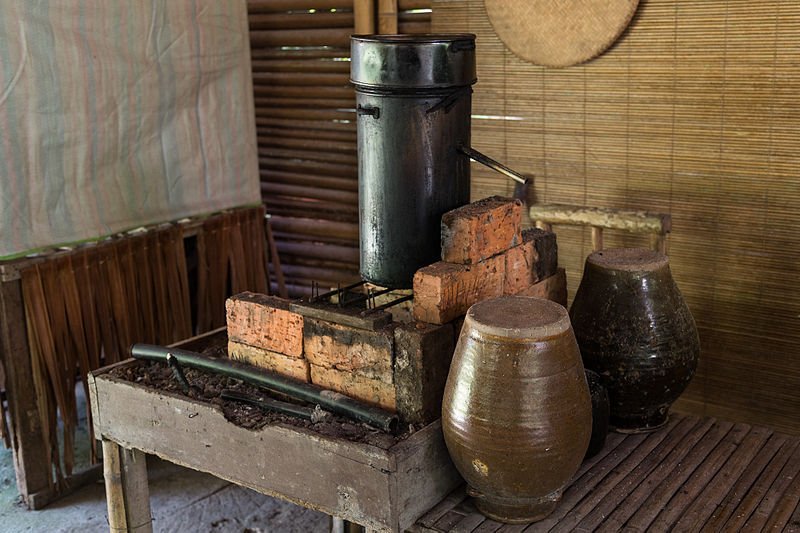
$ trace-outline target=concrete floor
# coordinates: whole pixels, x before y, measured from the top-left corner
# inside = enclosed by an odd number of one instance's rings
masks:
[[[300,533],[330,531],[328,516],[239,487],[209,475],[177,466],[154,457],[148,457],[149,488],[154,531],[159,532],[226,533],[295,532]],[[0,533],[33,532],[62,532],[91,533],[108,531],[104,486],[101,480],[51,504],[43,510],[29,511],[22,503],[16,487],[12,453],[0,444]],[[76,437],[76,457],[88,457],[87,449],[89,442],[85,419],[81,419]],[[84,468],[86,463],[76,465],[76,471]],[[79,403],[84,401],[79,391]]]
[[[148,464],[154,532],[246,532],[250,533],[271,532],[329,532],[329,521],[327,515],[306,509],[239,487],[205,474],[176,466],[149,456]],[[40,511],[29,511],[20,501],[15,483],[12,458],[10,450],[1,450],[0,455],[0,529],[3,533],[22,532],[73,532],[88,533],[108,531],[104,487],[101,481],[86,487]]]

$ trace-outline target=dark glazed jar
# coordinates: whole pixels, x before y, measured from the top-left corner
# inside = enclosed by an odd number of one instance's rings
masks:
[[[468,310],[455,352],[444,393],[442,425],[446,444],[456,467],[468,483],[478,509],[490,518],[509,523],[526,523],[542,519],[554,509],[560,499],[563,488],[578,469],[588,446],[592,423],[589,393],[580,356],[566,309],[551,301],[531,297],[507,296],[477,303]]]
[[[672,277],[667,256],[649,249],[607,249],[592,253],[586,260],[584,274],[570,311],[570,315],[585,367],[599,373],[609,393],[611,425],[624,432],[651,431],[665,424],[670,406],[686,388],[696,369],[700,348],[698,335],[694,320]]]

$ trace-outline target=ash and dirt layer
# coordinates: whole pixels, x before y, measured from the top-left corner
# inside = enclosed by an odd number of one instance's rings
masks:
[[[375,446],[383,449],[387,449],[406,438],[413,432],[414,428],[404,428],[400,434],[393,435],[354,420],[333,414],[316,423],[292,416],[266,411],[254,406],[220,398],[221,391],[227,389],[258,398],[266,397],[314,408],[311,404],[296,401],[279,394],[253,386],[236,379],[184,367],[184,372],[191,387],[188,394],[184,393],[178,381],[174,378],[172,369],[166,363],[143,361],[136,361],[135,363],[115,368],[109,374],[114,377],[160,391],[189,397],[194,400],[214,405],[220,409],[229,422],[254,431],[269,425],[281,424],[309,429],[322,435]],[[219,346],[215,346],[201,352],[207,357],[227,357],[226,348]]]

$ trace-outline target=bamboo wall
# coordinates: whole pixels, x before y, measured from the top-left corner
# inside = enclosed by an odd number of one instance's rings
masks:
[[[473,103],[473,146],[523,172],[536,175],[531,201],[640,209],[673,214],[673,231],[669,244],[673,272],[698,322],[703,350],[698,374],[678,405],[683,410],[771,426],[800,434],[800,181],[797,176],[800,165],[800,4],[791,0],[642,0],[630,28],[609,52],[583,65],[561,69],[542,68],[522,61],[509,52],[493,32],[481,0],[434,0],[433,31],[477,33],[478,77]],[[584,258],[590,251],[590,233],[579,228],[557,227],[561,265],[567,268],[571,298],[581,277]],[[509,181],[473,164],[473,199],[513,192]],[[606,247],[648,245],[633,237],[607,232]]]
[[[425,32],[430,30],[430,0],[262,0],[250,0],[248,4],[262,194],[270,215],[290,296],[310,295],[312,281],[328,287],[358,279],[358,198],[355,109],[355,93],[349,82],[350,35],[355,33],[358,14],[361,33]]]

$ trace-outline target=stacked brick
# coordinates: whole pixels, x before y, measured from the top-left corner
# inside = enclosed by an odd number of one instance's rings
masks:
[[[522,206],[521,201],[494,196],[445,213],[442,219],[442,260],[417,271],[414,278],[414,298],[413,315],[416,320],[441,325],[455,320],[464,315],[469,307],[479,301],[504,295],[521,294],[549,298],[566,305],[566,289],[564,272],[558,270],[556,241],[553,233],[537,229],[521,230]]]
[[[310,382],[310,364],[304,356],[304,317],[289,310],[289,302],[277,297],[248,292],[244,292],[227,300],[226,304],[229,357],[306,382]]]
[[[376,326],[365,320],[360,326],[334,322],[340,316],[333,311],[296,305],[280,298],[244,292],[229,299],[227,305],[229,356],[265,369],[318,385],[397,413],[405,423],[424,424],[440,417],[441,397],[454,347],[453,326],[391,322]],[[327,314],[331,320],[320,318]]]
[[[525,294],[553,299],[567,303],[563,271],[558,271],[555,235],[544,230],[521,230],[522,203],[509,199],[492,197],[447,213],[442,220],[442,261],[420,269],[414,277],[413,321],[405,322],[384,313],[371,314],[368,318],[331,306],[289,301],[276,297],[250,293],[236,295],[227,301],[229,356],[268,370],[333,390],[397,413],[404,422],[416,424],[429,423],[440,416],[442,395],[460,323],[469,306],[481,300],[507,294]]]

